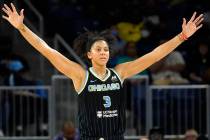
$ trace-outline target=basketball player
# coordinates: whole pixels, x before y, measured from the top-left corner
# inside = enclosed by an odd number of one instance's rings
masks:
[[[35,34],[23,23],[24,16],[24,12],[23,8],[18,14],[13,4],[9,7],[5,3],[2,9],[4,12],[3,18],[7,20],[11,25],[15,27],[28,42],[44,56],[62,73],[72,80],[79,97],[79,113],[78,111],[79,129],[82,140],[124,140],[123,136],[125,129],[125,99],[121,92],[123,81],[128,78],[144,70],[167,55],[183,42],[193,35],[196,31],[202,27],[203,15],[196,16],[196,11],[188,22],[183,17],[182,32],[177,35],[167,42],[159,46],[151,52],[133,61],[117,65],[117,66],[112,69],[106,67],[108,61],[110,56],[110,51],[112,44],[112,39],[107,33],[97,33],[87,32],[79,36],[74,42],[74,47],[83,51],[83,56],[90,60],[91,66],[87,69],[85,69],[80,65],[68,59],[58,52],[50,47],[40,38]]]

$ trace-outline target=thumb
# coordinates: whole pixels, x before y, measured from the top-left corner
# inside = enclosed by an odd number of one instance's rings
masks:
[[[187,19],[183,18],[183,22],[182,26],[186,25],[186,20]]]
[[[24,17],[24,9],[21,9],[20,13],[21,14],[19,15]]]

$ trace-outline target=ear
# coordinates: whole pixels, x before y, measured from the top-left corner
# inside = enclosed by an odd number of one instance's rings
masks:
[[[91,59],[92,58],[91,54],[92,53],[88,51],[87,54],[88,59]]]

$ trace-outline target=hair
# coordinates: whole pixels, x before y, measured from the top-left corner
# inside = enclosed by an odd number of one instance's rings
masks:
[[[73,42],[73,47],[75,51],[87,65],[91,65],[91,64],[87,56],[87,52],[89,52],[90,51],[92,46],[96,41],[103,40],[106,42],[107,42],[109,48],[110,54],[111,57],[112,53],[112,49],[114,45],[115,39],[116,38],[112,35],[110,30],[106,30],[99,32],[94,31],[96,32],[89,31],[86,29],[85,29],[86,31],[78,36]]]
[[[161,135],[161,139],[165,138],[164,137],[164,134],[163,129],[157,126],[154,127],[149,130],[149,140],[151,140],[151,136],[154,134],[160,134]]]
[[[74,126],[73,122],[69,121],[65,122],[62,126],[62,131],[63,131],[67,128],[74,128]]]
[[[195,129],[187,129],[185,133],[185,137],[192,136],[198,137],[198,133],[197,132]]]

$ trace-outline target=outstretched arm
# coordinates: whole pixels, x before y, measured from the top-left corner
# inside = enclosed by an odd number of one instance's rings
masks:
[[[120,64],[115,67],[115,69],[121,77],[123,79],[125,79],[134,75],[144,70],[167,55],[171,52],[177,47],[185,40],[191,36],[198,30],[202,27],[201,21],[202,23],[203,19],[203,14],[202,14],[197,17],[196,16],[196,11],[188,22],[187,23],[185,18],[183,18],[182,31],[181,33],[177,35],[166,43],[162,44],[155,49],[151,52],[133,61],[125,63]]]
[[[55,50],[51,48],[40,38],[35,34],[23,23],[24,17],[24,12],[23,8],[20,12],[20,14],[18,14],[16,9],[14,5],[11,2],[11,8],[5,4],[4,3],[4,7],[2,9],[6,15],[6,16],[3,15],[2,17],[7,20],[10,24],[20,31],[20,32],[25,39],[37,50],[51,62],[60,72],[64,74],[68,77],[72,79],[74,83],[74,85],[76,89],[80,87],[80,81],[83,81],[85,76],[85,70],[78,64],[72,61],[71,61]]]

